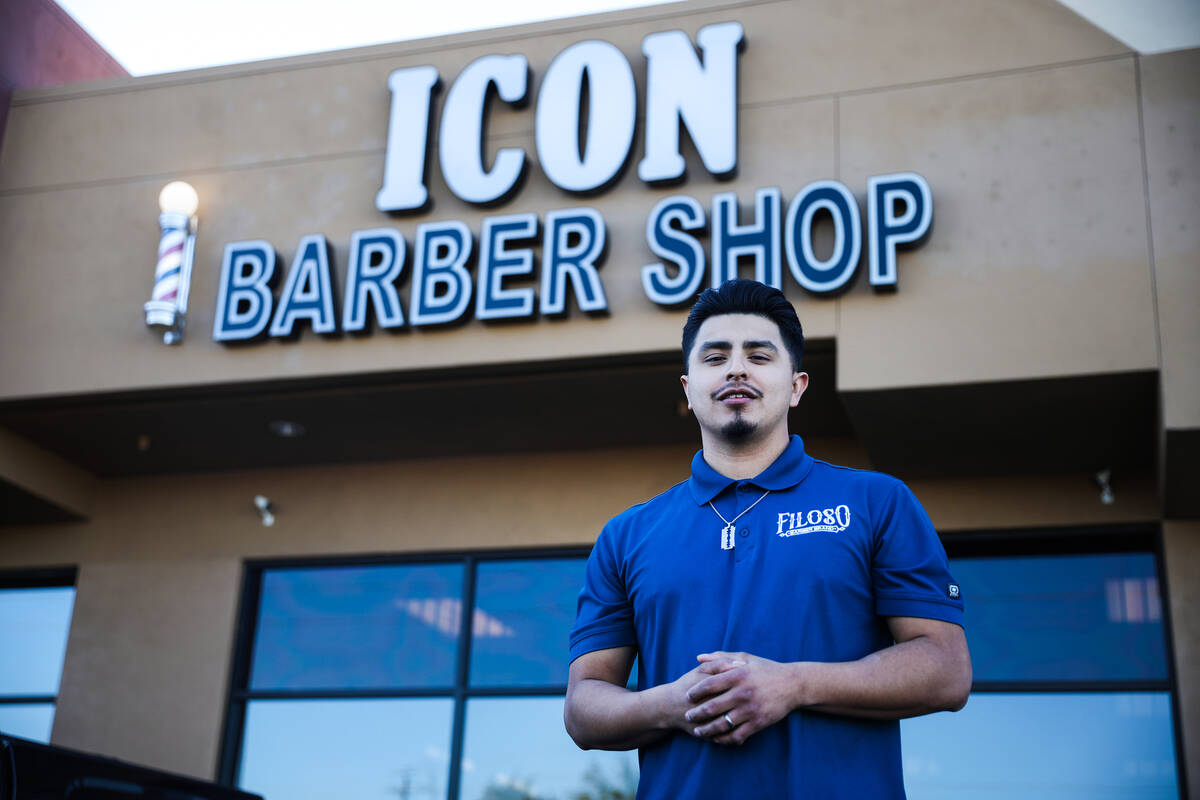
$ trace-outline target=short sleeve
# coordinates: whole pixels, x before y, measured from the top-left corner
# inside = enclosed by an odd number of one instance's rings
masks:
[[[878,616],[903,616],[935,619],[963,625],[963,604],[959,587],[951,575],[945,551],[929,518],[911,491],[898,480],[885,495],[885,500],[876,517],[875,550],[872,565],[872,579]]]
[[[584,585],[578,598],[576,619],[569,637],[570,660],[590,652],[610,648],[637,645],[632,608],[625,586],[621,561],[617,554],[617,537],[610,522],[601,534],[587,561]]]

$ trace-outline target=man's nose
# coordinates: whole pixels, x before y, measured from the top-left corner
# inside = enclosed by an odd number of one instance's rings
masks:
[[[727,374],[729,379],[745,377],[746,373],[745,361],[741,356],[734,355],[729,359]]]

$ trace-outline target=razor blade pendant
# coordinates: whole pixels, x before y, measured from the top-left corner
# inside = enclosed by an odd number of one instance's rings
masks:
[[[725,526],[721,532],[721,550],[730,550],[734,549],[735,543],[735,526],[731,523]]]

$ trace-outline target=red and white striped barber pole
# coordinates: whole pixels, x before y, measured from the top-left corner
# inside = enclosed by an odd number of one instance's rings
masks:
[[[164,186],[159,198],[161,213],[159,220],[161,232],[152,298],[144,306],[147,326],[163,334],[164,344],[178,344],[183,338],[194,250],[198,197],[194,188],[182,181],[175,181]]]

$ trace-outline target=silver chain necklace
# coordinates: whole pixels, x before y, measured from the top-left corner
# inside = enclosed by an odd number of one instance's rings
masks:
[[[728,520],[716,509],[711,500],[707,503],[725,525],[721,532],[721,550],[727,550],[734,549],[735,543],[735,529],[734,525],[738,519],[748,512],[772,492],[768,490],[753,503],[735,516],[732,520]]]

